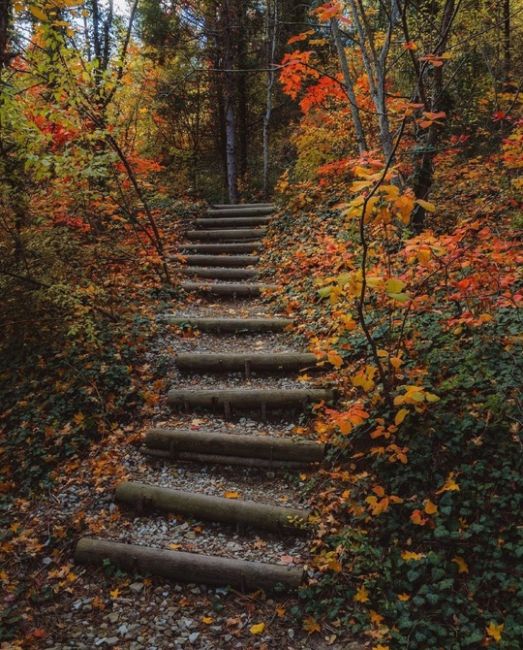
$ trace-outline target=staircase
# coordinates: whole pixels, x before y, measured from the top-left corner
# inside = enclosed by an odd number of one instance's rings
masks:
[[[310,529],[310,513],[300,504],[286,505],[289,488],[286,473],[313,469],[324,460],[324,446],[290,435],[289,417],[302,418],[312,404],[334,400],[331,389],[299,384],[293,377],[305,370],[308,376],[318,370],[315,355],[289,348],[287,331],[292,321],[265,313],[260,297],[272,284],[260,281],[257,266],[264,236],[274,211],[272,204],[216,205],[202,218],[195,220],[180,251],[184,256],[182,287],[193,295],[192,313],[161,315],[164,324],[200,332],[195,349],[177,353],[174,383],[166,398],[173,422],[168,426],[156,426],[147,433],[142,451],[153,471],[157,471],[158,483],[147,480],[126,481],[117,487],[115,499],[125,513],[134,513],[141,517],[164,515],[211,523],[224,535],[236,532],[236,537],[254,529],[267,536],[259,543],[268,545],[289,537],[304,537]],[[303,567],[296,563],[286,564],[171,549],[165,547],[90,538],[80,539],[75,552],[76,562],[101,565],[107,560],[128,571],[162,576],[181,582],[199,583],[211,586],[228,585],[238,589],[296,589],[303,580]],[[218,496],[196,486],[195,491],[175,489],[175,485],[165,485],[165,464],[171,468],[199,465],[203,472],[228,472],[238,484],[251,485],[271,480],[271,490],[281,494],[280,503],[241,498],[236,492]],[[206,350],[209,341],[223,350]],[[202,420],[208,428],[199,428]]]

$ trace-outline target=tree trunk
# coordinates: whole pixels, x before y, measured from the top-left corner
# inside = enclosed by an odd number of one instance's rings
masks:
[[[344,47],[342,42],[337,19],[333,18],[331,21],[331,29],[332,35],[337,51],[341,69],[344,78],[344,82],[349,102],[352,119],[359,153],[362,154],[368,150],[363,127],[361,120],[349,67]]]
[[[236,135],[235,94],[235,82],[233,70],[233,38],[231,20],[232,22],[229,0],[224,0],[221,14],[220,29],[222,37],[223,53],[222,60],[223,64],[224,94],[225,141],[227,184],[229,203],[234,204],[238,202],[237,177],[238,173],[237,158]]]
[[[504,80],[506,84],[510,81],[511,73],[511,9],[510,0],[503,0],[503,37],[504,59]]]
[[[434,159],[442,128],[439,124],[432,124],[423,135],[418,148],[422,150],[415,165],[413,176],[413,188],[416,198],[426,200],[429,196],[433,184],[434,168]],[[447,0],[444,8],[439,31],[438,47],[435,54],[440,55],[444,53],[449,38],[452,25],[456,15],[456,0]],[[443,110],[444,79],[443,74],[444,66],[434,67],[433,75],[432,102],[425,110],[437,113]],[[417,205],[412,216],[412,225],[417,233],[424,229],[426,212],[422,206]]]
[[[9,58],[8,48],[10,24],[11,22],[11,0],[0,0],[0,74],[7,65]],[[0,76],[0,83],[3,81]]]
[[[271,1],[268,0],[267,5],[267,67],[269,68],[267,80],[266,97],[266,107],[263,122],[263,132],[262,136],[263,146],[263,195],[267,200],[269,192],[270,147],[270,124],[272,116],[273,96],[273,89],[275,81],[275,72],[273,68],[276,53],[278,22],[278,0],[274,0],[273,8],[271,12]]]

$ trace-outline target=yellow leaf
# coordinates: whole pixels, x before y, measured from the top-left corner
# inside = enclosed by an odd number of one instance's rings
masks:
[[[368,592],[364,586],[362,586],[357,589],[356,593],[353,598],[354,601],[357,602],[363,603],[368,602],[369,599]]]
[[[29,6],[29,10],[34,17],[41,21],[47,21],[48,17],[46,13],[43,10],[38,7],[34,6]]]
[[[280,605],[281,606],[276,607],[275,611],[276,615],[280,618],[282,618],[284,617],[286,613],[286,609],[285,607]]]
[[[468,573],[469,571],[468,565],[464,559],[458,556],[457,556],[452,559],[452,562],[456,564],[458,567],[458,573]]]
[[[373,646],[372,650],[390,650],[390,646],[380,644],[376,646]]]
[[[399,426],[405,419],[409,413],[408,409],[403,408],[398,411],[395,417],[395,422],[396,426]]]
[[[120,590],[117,588],[115,588],[115,589],[109,592],[112,599],[114,599],[118,598],[120,594]]]
[[[454,479],[455,473],[451,472],[448,476],[444,484],[436,493],[440,494],[447,491],[458,491],[460,490],[459,486]]]
[[[239,492],[232,491],[228,491],[224,493],[224,497],[228,499],[238,499],[240,496]]]
[[[251,634],[255,635],[259,635],[263,633],[265,629],[265,623],[261,623],[255,624],[251,626],[249,630]]]
[[[422,559],[426,556],[425,555],[424,553],[419,553],[408,551],[404,551],[401,555],[402,559],[406,561],[417,561]]]
[[[385,287],[387,293],[401,293],[405,286],[404,282],[398,279],[391,278],[386,282]]]
[[[373,624],[380,625],[381,623],[384,619],[384,617],[377,612],[373,610],[369,610],[371,611],[369,612],[371,621]]]
[[[327,359],[329,363],[330,363],[337,369],[341,368],[343,364],[343,358],[334,350],[330,350],[327,355]]]
[[[417,199],[416,202],[419,205],[425,210],[428,212],[433,213],[436,211],[436,206],[433,204],[422,199]]]
[[[500,641],[501,639],[504,628],[504,624],[496,624],[495,622],[491,621],[487,627],[486,630],[487,635],[494,639],[496,641]]]
[[[306,617],[303,624],[303,629],[310,634],[321,631],[321,627],[315,619],[311,617]]]
[[[402,602],[407,602],[412,597],[408,594],[404,593],[400,594],[398,594],[398,600],[400,600]]]
[[[427,499],[424,503],[424,509],[425,513],[429,515],[433,515],[437,513],[438,509],[437,505],[433,503],[430,499]]]
[[[168,548],[175,551],[180,549],[181,547],[182,549],[182,544],[174,543],[168,545]]]
[[[214,618],[209,616],[206,616],[201,619],[204,624],[209,625],[213,623],[214,622]]]

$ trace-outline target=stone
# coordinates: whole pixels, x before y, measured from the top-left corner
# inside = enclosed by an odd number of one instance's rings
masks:
[[[135,582],[130,585],[130,590],[137,594],[140,593],[143,589],[144,588],[144,584],[139,582]]]

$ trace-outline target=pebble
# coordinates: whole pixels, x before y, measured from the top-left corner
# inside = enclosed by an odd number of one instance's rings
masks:
[[[139,582],[134,582],[136,583],[132,583],[129,587],[133,592],[138,594],[139,593],[143,590],[144,586],[144,584]]]

